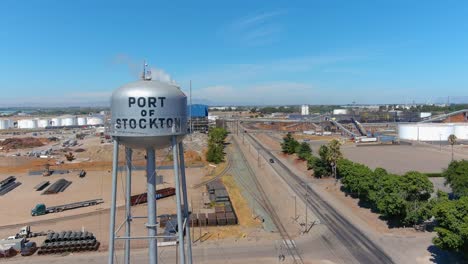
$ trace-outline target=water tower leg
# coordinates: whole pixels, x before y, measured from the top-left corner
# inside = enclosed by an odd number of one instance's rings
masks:
[[[180,192],[181,187],[179,179],[179,170],[178,165],[179,167],[178,160],[177,145],[176,136],[172,136],[172,143],[173,157],[174,171],[175,185],[176,193],[177,213],[178,231],[177,233],[179,237],[179,256],[180,262],[181,264],[185,264],[184,237],[182,217],[181,200],[181,190]]]
[[[186,185],[185,165],[184,154],[184,149],[183,144],[181,141],[178,145],[179,149],[178,148],[179,153],[180,169],[181,175],[180,173],[181,178],[183,197],[184,209],[186,221],[186,230],[185,234],[187,242],[187,262],[188,264],[192,264],[192,258],[191,237],[190,230],[189,213],[188,199]]]
[[[154,237],[157,235],[156,228],[156,186],[155,163],[155,151],[152,147],[147,149],[147,202],[148,218],[148,222],[146,225],[148,229],[148,237]],[[157,264],[157,238],[149,238],[149,264]]]
[[[131,233],[131,223],[132,219],[131,212],[131,194],[132,160],[132,149],[128,147],[127,146],[125,150],[126,152],[126,202],[125,206],[126,210],[126,224],[125,235],[126,237],[130,237]],[[131,241],[132,240],[129,239],[125,240],[125,264],[129,264],[130,262],[130,245]]]
[[[119,143],[117,138],[114,139],[113,152],[112,177],[112,189],[110,218],[109,237],[108,261],[109,264],[114,264],[114,253],[115,231],[115,226],[116,204],[116,199],[117,183],[118,163],[118,159]]]

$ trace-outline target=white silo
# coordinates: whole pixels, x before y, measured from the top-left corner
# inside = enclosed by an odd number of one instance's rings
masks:
[[[87,125],[87,121],[86,117],[77,117],[77,124],[78,126],[82,126]]]
[[[57,118],[52,118],[50,124],[50,125],[54,127],[61,126],[62,126],[62,121],[60,117],[55,117]]]
[[[309,115],[309,105],[302,105],[301,108],[301,115]]]
[[[39,119],[38,122],[38,127],[40,128],[44,128],[50,126],[50,119]]]
[[[62,123],[61,121],[62,126],[76,126],[77,122],[77,120],[75,116],[71,116],[67,115],[68,116],[63,116],[61,117],[62,121]]]
[[[398,127],[398,135],[400,139],[407,140],[418,140],[418,128],[417,124],[399,124]]]
[[[101,116],[95,115],[97,116],[93,116],[87,117],[87,125],[93,126],[98,125],[103,125],[104,123],[104,118]]]
[[[0,130],[7,129],[9,129],[11,127],[11,123],[9,119],[0,119]]]
[[[23,129],[34,129],[38,127],[38,123],[37,120],[33,119],[21,119],[23,120],[18,120],[18,128]]]
[[[108,263],[113,264],[115,258],[114,245],[116,240],[125,240],[124,263],[130,263],[130,240],[135,239],[148,239],[149,264],[156,264],[158,259],[157,216],[156,212],[157,206],[155,197],[156,181],[156,151],[171,146],[174,171],[174,181],[176,197],[177,229],[176,235],[170,235],[175,238],[178,249],[178,257],[179,263],[192,263],[190,228],[188,221],[189,213],[186,188],[184,154],[182,141],[187,132],[187,97],[177,86],[159,81],[153,81],[145,76],[146,70],[144,70],[143,80],[124,85],[112,93],[111,104],[111,116],[110,133],[114,141],[112,176],[112,193],[109,232]],[[144,217],[146,221],[147,236],[134,237],[130,231],[132,210],[129,202],[131,198],[132,148],[146,150],[146,156],[147,208],[148,215]],[[119,236],[115,229],[117,186],[118,162],[119,148],[120,144],[125,146],[127,172],[126,177],[126,219],[121,226],[125,226],[125,236]]]
[[[468,124],[455,124],[454,129],[454,135],[458,138],[456,139],[463,140],[468,140]]]

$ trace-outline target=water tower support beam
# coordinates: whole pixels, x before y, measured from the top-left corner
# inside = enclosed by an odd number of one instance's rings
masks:
[[[178,241],[179,249],[179,258],[181,264],[185,264],[184,237],[184,228],[182,219],[181,200],[181,185],[179,179],[179,166],[178,149],[177,145],[176,136],[172,136],[173,163],[174,165],[174,173],[176,193],[177,213],[178,232],[177,233],[179,237]]]
[[[114,253],[115,233],[115,226],[116,204],[116,198],[117,184],[118,162],[118,155],[119,145],[118,138],[114,138],[113,153],[112,176],[112,190],[111,203],[109,235],[108,264],[114,264]]]
[[[149,264],[157,264],[157,239],[154,237],[157,235],[156,228],[156,190],[155,155],[155,149],[151,147],[146,149],[147,155],[147,201],[148,221],[146,225],[148,232],[148,236],[151,237],[149,241]]]
[[[132,219],[131,210],[131,194],[132,160],[132,149],[128,147],[127,146],[125,150],[126,152],[126,202],[125,206],[126,210],[126,224],[125,235],[126,237],[130,237],[131,233],[131,223]],[[125,244],[125,264],[130,264],[130,245],[131,241],[126,239]]]
[[[184,155],[184,151],[183,142],[180,142],[178,145],[180,168],[180,172],[182,187],[183,196],[184,202],[183,200],[185,216],[184,214],[186,225],[185,234],[187,241],[186,240],[187,246],[187,262],[188,264],[192,264],[192,252],[191,243],[190,224],[188,200],[186,185],[185,164]]]

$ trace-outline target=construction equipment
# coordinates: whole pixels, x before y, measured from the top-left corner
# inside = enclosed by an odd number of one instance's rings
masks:
[[[42,203],[38,204],[31,210],[31,214],[32,216],[36,216],[43,215],[49,213],[54,213],[61,212],[67,210],[75,209],[83,207],[92,206],[105,202],[104,201],[103,199],[93,199],[95,200],[90,200],[73,203],[61,205],[56,206],[46,207],[46,205]]]

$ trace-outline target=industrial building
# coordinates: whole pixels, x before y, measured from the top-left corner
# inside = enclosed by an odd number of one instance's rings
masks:
[[[206,105],[198,104],[188,105],[189,126],[189,129],[193,131],[204,132],[208,131],[208,126],[209,122],[208,117],[208,106]]]

